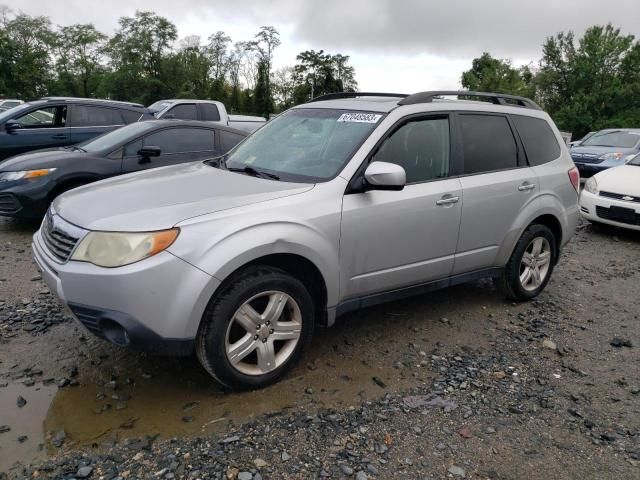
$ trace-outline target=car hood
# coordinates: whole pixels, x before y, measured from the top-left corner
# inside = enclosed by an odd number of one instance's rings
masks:
[[[0,162],[0,171],[19,171],[49,168],[54,168],[62,162],[66,161],[70,158],[78,158],[78,156],[88,156],[88,154],[83,152],[73,151],[67,149],[63,150],[57,149],[52,149],[40,150],[11,157]]]
[[[630,165],[624,165],[622,166],[608,169],[595,175],[598,185],[598,190],[632,196],[636,197],[640,197],[640,166]]]
[[[606,153],[615,152],[619,152],[625,155],[634,153],[638,151],[633,148],[608,147],[598,146],[579,146],[577,147],[573,147],[570,152],[572,157],[579,159],[583,156],[587,158],[596,158]]]
[[[196,162],[129,174],[98,182],[67,192],[54,201],[53,208],[56,213],[68,221],[88,230],[127,231],[149,231],[169,228],[180,222],[189,218],[305,192],[313,188],[314,184],[289,183],[265,179],[219,169],[200,162]]]

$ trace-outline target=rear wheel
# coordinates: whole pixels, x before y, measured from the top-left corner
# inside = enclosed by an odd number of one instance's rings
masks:
[[[551,276],[555,264],[557,252],[556,241],[553,233],[548,227],[538,224],[533,224],[528,227],[522,235],[515,248],[499,280],[498,285],[507,298],[519,301],[524,301],[534,298],[544,290]]]
[[[212,299],[205,313],[196,343],[196,353],[204,368],[223,385],[236,389],[260,388],[277,381],[298,361],[313,332],[314,316],[313,302],[309,293],[300,281],[281,270],[266,266],[249,268],[234,278],[220,293]]]

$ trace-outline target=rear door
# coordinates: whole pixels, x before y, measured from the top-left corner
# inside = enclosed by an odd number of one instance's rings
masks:
[[[134,141],[126,145],[123,151],[123,173],[200,160],[217,156],[219,152],[215,145],[215,133],[213,129],[194,127],[175,127],[159,130]],[[138,153],[144,147],[156,147],[160,149],[160,155],[156,157],[146,157]]]
[[[13,119],[20,124],[20,128],[2,134],[3,140],[0,144],[0,158],[2,158],[38,149],[66,146],[71,144],[69,129],[67,125],[67,107],[63,105],[48,105],[21,112]]]
[[[80,143],[124,125],[124,121],[119,109],[110,107],[90,105],[73,104],[69,106],[69,123],[72,144]]]
[[[539,189],[536,173],[527,165],[525,155],[509,119],[506,115],[473,112],[457,114],[457,138],[461,145],[463,164],[463,174],[460,178],[462,189],[462,216],[453,274],[459,274],[495,266],[498,250],[511,230],[519,213]]]

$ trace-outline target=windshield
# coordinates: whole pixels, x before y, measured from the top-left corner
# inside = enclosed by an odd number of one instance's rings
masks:
[[[630,148],[634,147],[640,139],[640,132],[616,131],[602,131],[604,132],[599,132],[593,135],[581,144],[581,146],[602,146],[607,147]]]
[[[14,118],[16,114],[33,106],[33,104],[26,103],[10,108],[0,114],[0,123],[4,123],[6,120]]]
[[[313,183],[330,179],[337,175],[355,151],[375,128],[384,114],[367,112],[349,112],[342,110],[308,108],[291,110],[279,116],[254,133],[230,152],[225,163],[229,169],[252,169],[276,175],[286,181],[293,181]]]
[[[629,165],[640,166],[640,154],[639,154],[634,157],[628,162]]]
[[[88,141],[78,144],[78,147],[87,152],[96,152],[106,150],[114,150],[119,147],[125,142],[130,140],[134,137],[151,129],[157,124],[152,120],[147,122],[138,122],[113,130],[98,137],[95,137]]]
[[[172,104],[172,102],[164,101],[158,101],[149,106],[147,109],[153,113],[157,113],[163,110]]]

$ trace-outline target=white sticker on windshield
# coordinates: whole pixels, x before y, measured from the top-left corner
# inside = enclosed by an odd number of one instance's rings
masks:
[[[363,113],[344,113],[336,120],[339,122],[344,122],[367,123],[376,123],[382,116],[381,114]]]

